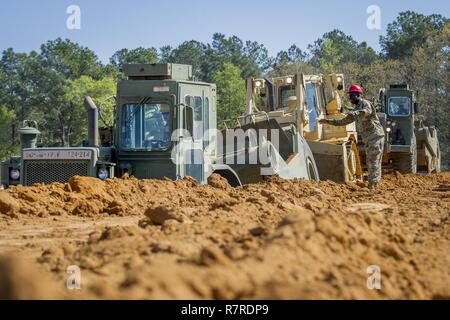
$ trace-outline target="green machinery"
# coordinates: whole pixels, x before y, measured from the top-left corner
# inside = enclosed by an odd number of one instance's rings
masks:
[[[90,176],[105,179],[126,174],[142,179],[167,177],[174,180],[189,176],[205,184],[209,176],[215,172],[226,178],[232,186],[263,179],[267,175],[279,175],[286,178],[318,178],[313,156],[305,140],[294,134],[295,128],[288,130],[269,120],[270,125],[248,125],[238,130],[221,133],[217,129],[216,85],[193,80],[191,65],[165,64],[137,64],[124,66],[124,72],[127,78],[118,83],[113,126],[99,129],[98,125],[99,111],[91,98],[87,97],[85,103],[88,119],[88,139],[82,146],[53,148],[35,147],[39,133],[36,123],[28,120],[20,131],[22,146],[21,155],[1,163],[1,184],[7,186],[20,184],[28,186],[37,183],[67,182],[73,176]],[[268,128],[279,128],[282,132],[270,131],[266,134]],[[282,141],[281,150],[278,141]],[[284,159],[290,159],[288,164]]]
[[[431,173],[432,172],[440,172],[441,159],[441,155],[438,138],[438,133],[435,127],[428,124],[424,116],[420,114],[419,107],[413,90],[410,90],[409,86],[405,84],[399,85],[392,85],[387,89],[380,89],[376,103],[380,111],[379,116],[385,130],[386,136],[385,150],[383,158],[384,165],[389,166],[398,171],[404,173],[415,173],[419,171]]]

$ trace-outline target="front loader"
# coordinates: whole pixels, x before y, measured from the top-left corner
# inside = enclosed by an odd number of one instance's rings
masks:
[[[308,75],[298,74],[272,78],[252,79],[247,80],[247,115],[264,113],[269,119],[275,119],[284,126],[295,125],[298,136],[305,139],[313,155],[320,180],[330,180],[341,183],[362,179],[362,170],[357,147],[357,135],[354,123],[343,127],[335,127],[318,123],[318,118],[340,119],[345,116],[339,93],[344,88],[344,79],[342,74],[322,75]],[[258,116],[259,121],[264,121],[264,116]]]

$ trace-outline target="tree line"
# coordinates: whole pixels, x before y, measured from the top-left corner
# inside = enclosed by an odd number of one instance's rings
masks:
[[[355,82],[363,86],[369,99],[376,95],[379,89],[393,83],[408,83],[415,89],[422,112],[439,130],[444,163],[450,166],[450,116],[447,110],[450,106],[449,92],[450,88],[449,58],[450,48],[450,19],[438,14],[425,15],[410,11],[400,13],[394,21],[387,26],[386,34],[379,38],[381,51],[377,52],[365,42],[358,42],[351,36],[337,29],[326,33],[303,50],[294,45],[271,56],[264,45],[255,41],[244,41],[238,37],[215,33],[208,44],[193,40],[186,41],[175,47],[148,48],[122,49],[114,53],[107,64],[102,63],[93,51],[67,39],[56,39],[41,45],[40,50],[27,53],[16,52],[11,48],[3,51],[0,62],[0,160],[18,152],[18,142],[17,131],[23,120],[30,119],[36,120],[42,133],[42,139],[46,146],[59,146],[80,145],[87,134],[86,118],[83,103],[84,96],[90,95],[97,104],[115,94],[117,80],[124,77],[121,70],[124,64],[167,62],[193,65],[193,74],[197,80],[216,83],[218,87],[218,104],[219,120],[239,116],[245,109],[245,78],[283,75],[301,72],[308,74],[343,72],[347,83]],[[103,120],[111,122],[113,100],[108,100],[103,106]]]

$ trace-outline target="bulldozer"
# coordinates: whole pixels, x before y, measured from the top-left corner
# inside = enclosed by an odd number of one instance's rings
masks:
[[[357,135],[355,123],[340,128],[318,123],[319,118],[338,119],[344,118],[345,114],[339,93],[344,90],[344,78],[343,74],[318,75],[308,75],[300,74],[270,78],[247,79],[247,119],[251,116],[263,122],[265,117],[275,119],[284,126],[295,125],[298,135],[305,138],[314,157],[320,180],[331,180],[339,183],[343,183],[362,179],[363,173],[357,146]]]
[[[441,171],[441,155],[437,129],[428,123],[424,116],[420,114],[419,106],[416,100],[415,92],[409,88],[408,84],[393,84],[387,88],[381,88],[374,102],[379,111],[378,115],[385,130],[385,148],[383,158],[383,164],[386,168],[390,168],[403,173],[412,173],[423,172],[428,173]]]
[[[283,127],[275,120],[270,119],[265,123],[244,124],[238,129],[221,132],[217,130],[217,90],[214,84],[196,81],[192,75],[192,65],[167,64],[133,64],[122,67],[126,77],[118,82],[113,126],[99,128],[99,109],[89,96],[85,100],[88,122],[88,137],[82,146],[49,148],[36,144],[40,133],[35,121],[26,121],[23,128],[19,131],[21,143],[21,154],[1,163],[1,184],[5,186],[20,185],[29,186],[39,183],[67,183],[72,176],[87,176],[105,179],[127,175],[142,179],[158,179],[167,178],[176,180],[189,176],[202,183],[207,183],[209,177],[214,173],[222,176],[233,186],[260,180],[272,175],[278,175],[284,178],[318,179],[318,175],[313,155],[304,138],[298,135],[295,126]]]

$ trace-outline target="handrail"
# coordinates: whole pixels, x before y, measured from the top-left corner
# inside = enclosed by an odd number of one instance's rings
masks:
[[[253,124],[256,124],[256,117],[262,115],[263,115],[267,118],[266,119],[268,123],[270,120],[268,113],[264,111],[257,111],[259,112],[243,115],[233,119],[228,119],[222,120],[223,125],[224,125],[227,130],[229,129],[228,124],[229,123],[233,121],[236,121],[237,125],[241,128],[242,126],[246,124],[246,119],[251,116],[251,120]],[[243,122],[241,121],[244,120]]]

